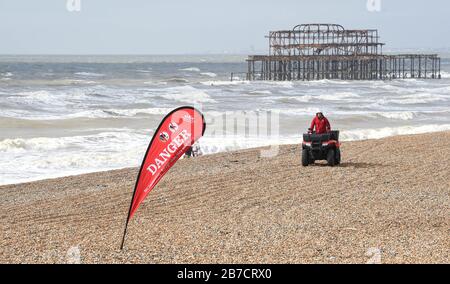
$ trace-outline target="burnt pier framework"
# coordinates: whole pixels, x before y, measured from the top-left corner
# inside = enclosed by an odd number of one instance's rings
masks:
[[[292,30],[274,31],[270,32],[268,37],[270,46],[269,55],[251,55],[247,57],[248,69],[244,77],[248,80],[272,80],[276,81],[295,80],[312,80],[331,79],[354,80],[378,80],[416,78],[431,79],[440,79],[441,61],[437,54],[407,54],[387,55],[383,54],[384,43],[379,42],[378,31],[374,29],[360,30],[346,30],[342,26],[334,24],[307,24],[295,26]],[[236,73],[231,76],[232,81]]]

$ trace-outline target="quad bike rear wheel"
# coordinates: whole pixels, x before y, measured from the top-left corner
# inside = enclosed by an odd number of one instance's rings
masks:
[[[335,149],[334,151],[334,149],[330,149],[327,154],[327,162],[329,166],[333,166],[336,165]]]
[[[340,149],[336,149],[335,156],[335,164],[338,165],[341,163],[341,154]]]

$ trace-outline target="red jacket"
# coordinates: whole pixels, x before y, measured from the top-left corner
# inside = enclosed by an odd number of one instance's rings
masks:
[[[316,116],[312,121],[310,127],[312,132],[315,128],[317,134],[320,134],[328,132],[331,130],[331,127],[329,122],[327,118],[325,117],[324,117],[321,119],[320,119]]]

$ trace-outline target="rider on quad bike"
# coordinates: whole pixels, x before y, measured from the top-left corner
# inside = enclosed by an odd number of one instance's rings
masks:
[[[322,112],[318,112],[312,122],[308,132],[303,135],[302,152],[302,165],[307,166],[314,163],[317,160],[327,160],[328,165],[331,166],[339,165],[341,161],[340,145],[339,138],[339,131],[331,131],[331,127],[329,122]]]
[[[328,119],[324,116],[322,112],[318,112],[312,121],[311,124],[310,128],[308,130],[311,132],[315,131],[316,134],[321,134],[326,133],[331,131],[331,127],[329,122]]]

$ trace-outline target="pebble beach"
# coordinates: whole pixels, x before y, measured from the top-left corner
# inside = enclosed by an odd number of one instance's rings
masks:
[[[124,250],[119,249],[129,205],[138,169],[130,168],[4,186],[0,186],[0,263],[7,263],[448,263],[450,243],[450,132],[410,135],[343,143],[341,166],[328,167],[322,161],[306,168],[300,165],[300,145],[281,145],[277,156],[270,158],[261,157],[261,148],[208,155],[179,161],[152,191],[130,222]]]

